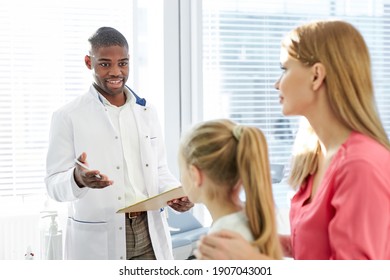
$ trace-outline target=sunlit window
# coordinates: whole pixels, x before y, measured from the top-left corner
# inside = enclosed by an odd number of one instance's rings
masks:
[[[270,1],[256,1],[226,0],[222,1],[208,0],[203,0],[202,20],[203,26],[203,89],[204,101],[203,106],[205,119],[228,117],[240,123],[257,126],[265,132],[270,148],[271,163],[287,165],[296,131],[298,119],[282,116],[277,92],[273,87],[281,72],[279,64],[280,43],[283,36],[295,26],[304,22],[315,19],[336,18],[343,19],[355,25],[362,33],[365,38],[370,50],[373,66],[373,74],[377,105],[385,127],[390,135],[390,96],[388,92],[390,81],[389,77],[390,69],[390,24],[390,1],[335,1],[327,0],[305,1],[278,0]]]
[[[128,83],[141,96],[146,97],[154,103],[163,103],[162,83],[163,55],[162,40],[162,1],[151,0],[145,1],[134,1],[120,0],[111,5],[101,0],[69,1],[51,0],[32,1],[26,0],[16,0],[0,6],[0,187],[0,201],[3,206],[8,202],[25,202],[41,199],[45,193],[44,179],[45,173],[45,160],[48,141],[50,119],[53,111],[67,102],[84,93],[92,82],[91,74],[84,64],[84,57],[88,50],[88,37],[101,26],[111,26],[123,33],[129,41],[131,60],[131,71]],[[163,106],[159,106],[159,114],[163,116]]]
[[[390,135],[390,96],[388,92],[390,85],[390,1],[314,0],[316,1],[288,0],[258,1],[254,0],[225,0],[221,1],[211,0],[202,0],[202,17],[203,31],[202,35],[203,55],[203,119],[229,118],[239,123],[256,126],[264,132],[268,141],[272,174],[282,168],[283,172],[280,177],[285,179],[288,174],[293,142],[298,127],[299,117],[286,117],[281,114],[281,107],[278,101],[278,93],[274,88],[274,84],[281,74],[279,63],[280,43],[283,36],[295,26],[310,20],[336,18],[345,20],[355,25],[363,34],[370,50],[377,107],[388,135]],[[288,211],[290,200],[293,192],[283,180],[281,184],[274,184],[273,194],[278,210],[278,220],[281,224],[279,231],[289,233]]]

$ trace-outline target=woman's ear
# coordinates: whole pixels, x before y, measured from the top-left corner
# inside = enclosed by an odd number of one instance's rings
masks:
[[[189,172],[190,176],[196,187],[200,187],[203,183],[203,172],[196,166],[191,164],[189,168]]]
[[[323,64],[318,62],[319,63],[315,63],[312,67],[312,86],[314,91],[318,90],[321,87],[325,80],[326,76],[326,70]]]
[[[86,55],[85,58],[85,64],[87,67],[87,68],[91,70],[92,68],[91,61],[91,57],[88,55]]]

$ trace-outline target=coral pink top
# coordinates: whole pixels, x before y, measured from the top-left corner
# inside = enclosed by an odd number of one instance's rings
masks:
[[[340,148],[334,157],[312,201],[304,204],[310,197],[312,186],[313,177],[309,176],[305,183],[292,199],[290,215],[292,252],[295,259],[390,259],[390,151],[372,139],[360,133],[352,132],[348,139]]]

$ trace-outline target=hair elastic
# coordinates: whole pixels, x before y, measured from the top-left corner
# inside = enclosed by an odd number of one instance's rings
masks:
[[[232,132],[233,134],[233,135],[237,141],[239,141],[244,127],[240,125],[238,125],[234,127]]]

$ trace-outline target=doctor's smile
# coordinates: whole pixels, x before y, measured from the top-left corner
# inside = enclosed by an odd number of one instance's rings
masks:
[[[118,79],[110,79],[106,80],[107,85],[114,88],[120,88],[124,86],[124,79],[122,78]]]

